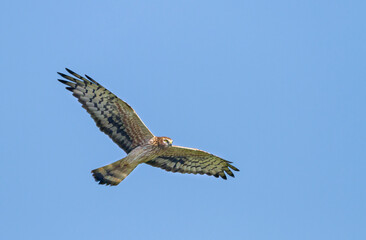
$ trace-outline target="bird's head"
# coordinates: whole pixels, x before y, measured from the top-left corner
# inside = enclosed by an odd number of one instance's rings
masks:
[[[172,146],[173,140],[171,138],[167,137],[158,137],[158,143],[159,147],[166,148]]]

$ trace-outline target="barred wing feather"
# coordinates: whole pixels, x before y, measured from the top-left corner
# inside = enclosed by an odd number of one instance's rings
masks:
[[[66,69],[73,77],[67,75],[62,73],[57,73],[67,80],[59,79],[60,82],[68,86],[65,88],[73,93],[73,94],[92,117],[101,131],[108,135],[113,141],[127,153],[131,152],[136,147],[149,141],[154,136],[145,125],[133,109],[125,102],[120,99],[93,79],[86,75],[86,78],[66,68]]]
[[[164,151],[160,156],[154,159],[147,162],[146,163],[152,166],[161,168],[167,171],[185,173],[201,174],[212,175],[216,177],[220,177],[227,180],[225,173],[232,177],[235,177],[231,170],[238,171],[240,170],[230,164],[232,163],[207,152],[197,149],[183,147],[177,146],[172,146]]]

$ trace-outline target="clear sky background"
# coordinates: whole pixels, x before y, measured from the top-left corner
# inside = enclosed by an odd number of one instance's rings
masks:
[[[366,239],[366,115],[365,111],[366,93],[366,1],[253,1],[180,0],[124,1],[46,1],[2,1],[0,5],[1,34],[0,75],[1,86],[0,191],[0,239],[201,239],[298,240],[307,239],[356,240]],[[226,181],[207,176],[174,174],[142,164],[116,188],[97,185],[89,171],[124,157],[125,153],[97,128],[87,113],[57,79],[57,71],[64,72],[65,66],[81,74],[88,74],[132,106],[155,135],[171,137],[177,145],[203,149],[233,162],[241,171]]]

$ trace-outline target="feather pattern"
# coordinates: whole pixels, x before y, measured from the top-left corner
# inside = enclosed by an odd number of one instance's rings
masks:
[[[168,148],[164,151],[156,158],[147,162],[146,163],[152,166],[161,168],[167,171],[185,173],[201,174],[212,175],[216,177],[216,178],[220,177],[226,180],[227,178],[225,173],[232,177],[235,177],[231,170],[238,171],[240,170],[230,164],[232,163],[207,152],[197,149],[189,148],[178,146],[173,146]]]
[[[128,104],[106,89],[93,79],[86,75],[86,78],[66,68],[67,72],[74,77],[72,77],[62,73],[57,73],[65,79],[59,79],[60,82],[68,86],[65,88],[73,93],[73,94],[87,111],[95,121],[100,130],[106,134],[120,147],[127,153],[131,152],[136,147],[147,143],[154,136],[145,125],[133,109]]]

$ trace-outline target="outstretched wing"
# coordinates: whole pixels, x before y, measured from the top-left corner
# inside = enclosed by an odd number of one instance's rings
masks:
[[[73,77],[61,73],[57,73],[69,81],[58,79],[61,83],[68,85],[67,89],[73,93],[73,94],[92,117],[101,131],[108,135],[113,141],[127,153],[131,151],[136,147],[149,141],[154,135],[149,130],[131,107],[112,93],[106,89],[90,77],[86,75],[87,79],[66,68],[66,69]]]
[[[218,178],[219,176],[224,179],[227,179],[225,173],[234,178],[233,172],[229,169],[236,171],[240,170],[229,163],[232,163],[209,153],[196,149],[188,148],[177,146],[172,146],[163,151],[163,153],[158,157],[154,159],[147,162],[146,163],[152,166],[161,168],[167,171],[185,173],[201,174],[212,175]]]

